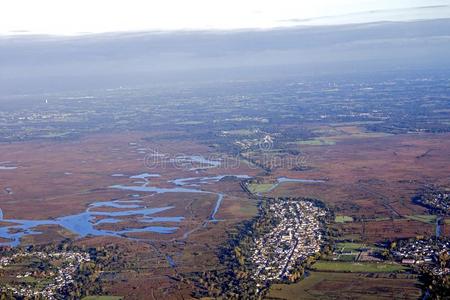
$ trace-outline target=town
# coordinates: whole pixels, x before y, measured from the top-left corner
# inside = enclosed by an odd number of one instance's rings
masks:
[[[284,197],[280,198],[261,197],[258,216],[238,229],[238,232],[232,233],[227,247],[225,247],[220,255],[223,263],[227,268],[223,271],[214,271],[201,274],[195,274],[188,278],[182,278],[193,282],[198,288],[193,297],[214,297],[221,296],[232,299],[253,299],[263,297],[268,291],[273,282],[294,282],[302,278],[305,268],[312,264],[318,257],[327,240],[326,223],[329,215],[328,210],[320,201],[313,199]]]
[[[269,200],[266,214],[270,223],[276,224],[270,231],[256,238],[251,251],[250,259],[255,279],[260,282],[289,279],[297,271],[299,263],[314,255],[320,251],[323,240],[323,228],[321,220],[325,217],[326,211],[307,200],[288,199]]]

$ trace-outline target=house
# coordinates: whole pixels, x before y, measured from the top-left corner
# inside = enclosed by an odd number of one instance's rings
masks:
[[[413,259],[403,259],[402,262],[402,264],[414,264],[415,262],[415,260]]]

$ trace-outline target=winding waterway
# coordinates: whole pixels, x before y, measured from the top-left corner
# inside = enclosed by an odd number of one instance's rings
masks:
[[[145,224],[157,223],[179,223],[185,218],[181,216],[169,217],[153,217],[154,214],[169,210],[174,207],[170,206],[155,208],[149,208],[144,206],[139,198],[134,199],[121,199],[109,201],[98,201],[89,205],[85,212],[61,217],[55,219],[39,220],[13,219],[5,219],[2,211],[0,208],[0,221],[7,222],[6,226],[0,227],[0,237],[9,240],[0,245],[16,246],[20,244],[20,239],[26,235],[41,234],[35,227],[46,225],[58,225],[82,237],[90,235],[95,236],[108,236],[127,237],[127,234],[142,232],[153,232],[163,234],[173,233],[179,228],[175,226],[147,226],[140,228],[129,228],[117,231],[98,229],[97,225],[119,223],[123,221],[120,217],[135,216],[138,222]],[[223,194],[194,188],[182,187],[185,185],[193,185],[206,184],[216,182],[227,176],[234,176],[232,175],[225,175],[210,177],[203,177],[181,178],[169,182],[175,183],[176,187],[166,188],[161,188],[150,185],[150,178],[160,177],[160,174],[152,174],[144,173],[128,177],[131,179],[140,179],[144,181],[139,185],[116,185],[110,186],[110,188],[130,191],[149,193],[196,193],[213,194],[217,195],[217,200],[207,221],[216,221],[216,215],[220,208],[224,196]],[[109,208],[124,209],[119,211],[101,211],[102,208]],[[245,175],[238,175],[237,178],[250,178]],[[140,195],[131,195],[138,197]]]
[[[152,208],[146,207],[138,194],[133,194],[130,199],[119,199],[108,201],[98,201],[90,204],[85,211],[77,214],[59,217],[55,219],[39,220],[13,219],[5,219],[2,211],[0,208],[0,222],[6,222],[5,226],[0,227],[0,237],[8,240],[0,245],[18,246],[21,238],[27,235],[40,234],[35,227],[47,225],[58,225],[82,237],[89,236],[105,236],[128,237],[127,235],[132,233],[149,232],[168,234],[176,232],[178,227],[172,225],[181,222],[184,218],[183,216],[165,217],[154,217],[153,215],[174,208],[170,206]],[[215,204],[209,216],[203,223],[203,228],[210,222],[218,222],[216,216],[219,211],[224,198],[224,194],[201,189],[202,186],[218,182],[226,177],[233,177],[239,179],[250,179],[249,175],[220,175],[208,177],[198,177],[178,178],[167,182],[174,184],[174,187],[164,188],[151,185],[151,178],[156,178],[162,175],[144,173],[128,176],[129,179],[139,179],[140,181],[127,185],[119,184],[110,186],[109,188],[143,193],[154,193],[158,194],[169,193],[192,193],[213,194],[217,196]],[[150,225],[137,228],[128,228],[116,231],[99,229],[98,225],[105,224],[113,224],[122,222],[124,217],[133,216],[140,223]],[[276,188],[279,184],[287,182],[313,183],[324,182],[320,180],[291,179],[281,176],[271,190]],[[183,161],[190,159],[209,165],[217,166],[218,162],[205,160],[198,157],[182,157]],[[150,223],[170,223],[172,226],[151,226]],[[122,209],[119,211],[102,211],[102,208],[109,208]],[[124,174],[112,174],[113,177],[126,177]],[[186,237],[195,230],[191,230],[182,237]]]

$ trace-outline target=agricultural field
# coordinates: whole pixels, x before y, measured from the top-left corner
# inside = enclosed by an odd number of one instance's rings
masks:
[[[411,220],[413,220],[421,222],[428,224],[433,224],[436,222],[436,218],[438,218],[434,215],[409,215],[404,217]]]
[[[326,261],[317,261],[312,267],[313,270],[331,272],[340,272],[363,273],[384,273],[401,272],[407,270],[408,268],[404,266],[396,264],[388,263],[377,263],[355,262],[348,262]]]
[[[387,299],[418,299],[422,293],[418,285],[418,281],[416,277],[412,275],[400,275],[393,277],[388,274],[378,274],[372,275],[345,273],[337,273],[321,272],[311,271],[306,278],[297,283],[291,284],[279,284],[273,285],[266,299],[284,299],[288,300],[301,299],[309,300],[320,299]]]
[[[350,251],[362,249],[369,247],[365,244],[359,243],[351,243],[345,242],[341,242],[335,244],[336,249],[339,249],[343,251],[345,250]]]
[[[269,192],[272,188],[273,189],[275,185],[270,183],[252,183],[248,185],[248,187],[252,194],[257,194]]]
[[[340,223],[353,222],[353,218],[349,216],[343,216],[339,215],[335,217],[335,221],[336,223]]]

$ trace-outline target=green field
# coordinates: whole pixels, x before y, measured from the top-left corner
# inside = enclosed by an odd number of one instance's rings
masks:
[[[325,261],[318,261],[311,267],[315,270],[320,271],[349,272],[371,273],[388,272],[397,272],[406,270],[407,268],[401,265],[384,263],[375,263],[363,262],[359,263],[347,262]]]
[[[267,184],[249,184],[248,187],[251,192],[251,193],[256,194],[261,193],[265,193],[271,190],[274,186],[274,184],[269,183]]]
[[[308,277],[294,284],[275,284],[271,286],[267,299],[285,299],[289,300],[298,299],[306,300],[323,299],[365,299],[369,300],[386,299],[419,299],[421,292],[416,279],[408,275],[398,274],[396,279],[390,278],[388,274],[379,273],[375,276],[368,276],[363,274],[353,273],[339,273],[317,272],[314,271],[309,273]]]
[[[408,215],[410,216],[406,216],[406,218],[412,220],[424,223],[430,224],[434,224],[436,221],[436,216],[434,215]]]
[[[353,254],[343,254],[339,255],[338,259],[339,261],[348,262],[354,262],[356,259],[358,255],[357,253]]]
[[[335,217],[335,222],[338,223],[353,222],[353,218],[349,216],[338,215],[336,216]]]
[[[358,243],[342,242],[338,242],[340,243],[336,243],[335,248],[339,250],[350,250],[350,251],[362,249],[369,249],[380,250],[380,248],[373,245],[366,244],[362,243]]]
[[[81,299],[83,300],[123,300],[123,297],[117,296],[87,296],[83,298]]]
[[[357,250],[361,248],[366,248],[368,247],[364,244],[360,243],[348,243],[345,242],[341,243],[337,243],[335,246],[336,249],[341,250]]]

